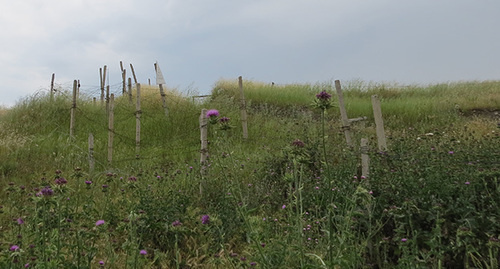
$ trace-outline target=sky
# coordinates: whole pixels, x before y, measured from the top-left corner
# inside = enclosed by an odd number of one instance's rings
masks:
[[[342,81],[359,80],[369,82],[388,82],[402,84],[428,84],[480,80],[500,80],[500,1],[496,0],[242,0],[18,0],[0,0],[0,84],[0,106],[11,106],[25,98],[49,91],[51,77],[54,72],[56,87],[70,90],[74,79],[80,80],[82,90],[93,94],[99,90],[99,69],[107,64],[109,83],[114,90],[121,84],[120,60],[127,71],[127,77],[131,75],[129,64],[133,64],[139,83],[155,82],[154,62],[158,61],[168,86],[186,94],[208,94],[218,80],[243,78],[268,83],[274,82],[278,84],[327,82],[338,79]]]

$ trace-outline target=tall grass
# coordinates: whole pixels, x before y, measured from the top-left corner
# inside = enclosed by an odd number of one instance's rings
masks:
[[[351,149],[345,145],[337,106],[324,112],[311,107],[316,93],[325,90],[333,95],[332,103],[337,103],[331,83],[308,85],[270,85],[244,80],[248,111],[249,139],[243,140],[241,132],[237,81],[218,81],[210,100],[195,104],[190,98],[169,90],[167,94],[168,117],[164,112],[157,88],[144,87],[141,114],[141,149],[138,157],[135,151],[135,101],[126,96],[115,98],[115,147],[113,163],[107,163],[107,117],[104,105],[81,93],[77,106],[75,138],[68,137],[70,100],[63,94],[56,95],[52,102],[47,96],[28,97],[0,117],[0,163],[2,192],[0,196],[0,268],[20,268],[28,264],[33,268],[298,268],[498,268],[500,249],[499,202],[500,193],[498,116],[480,114],[472,110],[497,110],[498,82],[478,82],[406,87],[365,83],[358,81],[344,83],[344,94],[349,117],[368,116],[367,122],[352,125],[356,144],[362,136],[370,140],[371,169],[369,178],[360,178],[358,146]],[[228,117],[231,128],[222,130],[219,124],[209,125],[209,156],[206,175],[201,175],[199,161],[199,116],[202,108],[219,110],[221,116]],[[388,152],[377,152],[370,98],[374,93],[380,96],[388,140]],[[94,153],[97,164],[93,172],[88,169],[88,133],[95,137]],[[201,195],[198,187],[203,179],[206,184]],[[304,143],[298,148],[297,139]]]

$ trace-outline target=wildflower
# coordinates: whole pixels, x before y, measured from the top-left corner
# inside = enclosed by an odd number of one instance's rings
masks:
[[[100,260],[102,261],[99,261],[99,265],[102,266],[104,266],[105,262],[104,264],[104,261]]]
[[[21,218],[19,218],[16,220],[19,225],[20,225],[24,224],[24,220]]]
[[[18,250],[19,248],[19,246],[15,245],[14,245],[10,247],[10,251],[14,252]]]
[[[332,96],[324,90],[318,94],[316,94],[315,105],[318,108],[325,110],[331,107],[332,105],[330,100]]]
[[[251,262],[250,265],[251,266],[253,267],[257,265],[257,263],[255,262]]]
[[[211,109],[206,112],[206,117],[209,118],[214,117],[218,117],[219,115],[219,111],[215,109]]]
[[[219,119],[220,127],[221,130],[227,130],[231,129],[231,126],[229,124],[230,118],[226,117],[223,117]]]
[[[239,259],[242,261],[243,261],[243,262],[247,260],[247,258],[243,256]]]
[[[174,225],[174,227],[182,225],[182,224],[179,220],[175,220],[172,224],[173,227]]]
[[[231,119],[227,117],[223,117],[219,119],[219,122],[222,123],[228,123],[230,120]]]
[[[24,266],[25,268],[29,268],[30,266],[29,262],[28,264],[27,262]]]
[[[55,193],[54,192],[49,186],[47,186],[43,188],[40,193],[44,196],[51,196]]]
[[[325,91],[324,90],[315,96],[317,97],[315,98],[322,100],[329,100],[331,97],[331,95]]]
[[[57,178],[55,181],[56,184],[59,185],[63,185],[67,183],[68,181],[64,178]]]
[[[203,215],[201,218],[202,225],[203,224],[209,224],[210,220],[210,219],[209,215]]]
[[[211,109],[206,112],[206,116],[209,120],[210,124],[216,124],[218,122],[219,112],[219,111],[215,109]]]
[[[453,152],[455,151],[449,151],[448,154],[450,154],[450,155],[455,153]]]
[[[95,226],[99,226],[105,223],[105,221],[103,220],[98,220],[95,224]]]
[[[92,181],[88,180],[86,180],[85,183],[87,185],[91,185],[92,183]]]
[[[471,182],[467,181],[466,180],[465,185],[470,185],[470,183]]]
[[[147,255],[147,251],[143,249],[144,250],[140,250],[139,254],[144,256]]]
[[[133,182],[137,181],[137,178],[134,176],[132,176],[128,178],[129,181],[133,181]]]
[[[292,146],[294,146],[300,148],[304,147],[305,145],[305,143],[298,139],[297,139],[292,142]]]
[[[282,209],[285,209],[286,207],[286,205],[282,205]]]
[[[402,237],[401,242],[405,242],[409,239],[406,238],[403,238]]]

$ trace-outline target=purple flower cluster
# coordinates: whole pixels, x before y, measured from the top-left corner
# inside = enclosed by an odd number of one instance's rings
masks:
[[[68,181],[64,178],[59,178],[55,179],[55,184],[59,185],[63,185],[68,183]]]
[[[219,119],[220,123],[228,123],[230,120],[231,119],[227,117],[223,117]]]
[[[210,216],[208,215],[203,215],[201,218],[202,225],[203,224],[209,224],[210,222]]]
[[[50,187],[51,186],[47,186],[45,187],[39,192],[37,196],[51,196],[55,193],[54,192]]]
[[[211,109],[206,112],[206,117],[209,118],[218,117],[220,115],[218,110],[214,109]]]
[[[172,224],[172,226],[176,227],[177,226],[181,226],[182,224],[179,220],[175,220]]]
[[[331,107],[332,106],[331,102],[330,98],[331,100],[332,95],[323,90],[323,91],[317,94],[316,93],[315,106],[318,108],[325,110]]]
[[[316,98],[322,100],[329,100],[332,96],[332,95],[323,90],[323,91],[317,94],[316,93]]]

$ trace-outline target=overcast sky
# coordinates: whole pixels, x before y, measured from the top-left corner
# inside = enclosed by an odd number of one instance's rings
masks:
[[[21,98],[49,89],[52,72],[56,74],[56,84],[69,89],[74,79],[79,79],[83,89],[91,91],[99,87],[99,68],[107,64],[109,71],[109,85],[121,84],[119,61],[123,61],[129,77],[131,62],[134,66],[139,82],[155,81],[154,62],[159,62],[168,86],[183,92],[194,89],[203,94],[208,93],[216,81],[222,78],[235,80],[240,75],[247,79],[279,84],[324,82],[336,79],[343,81],[357,79],[369,82],[396,82],[404,84],[423,84],[472,80],[500,80],[500,0],[245,0],[15,0],[0,0],[0,105],[12,105]]]

